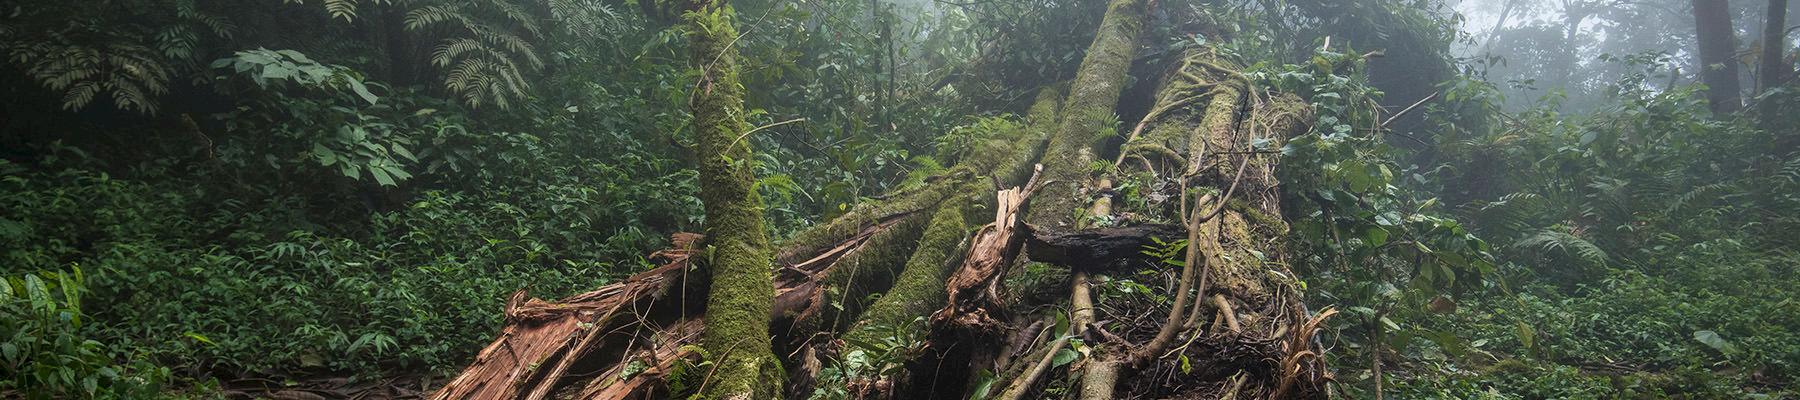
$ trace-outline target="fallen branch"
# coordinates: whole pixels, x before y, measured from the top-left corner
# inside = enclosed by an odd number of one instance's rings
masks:
[[[1185,230],[1179,225],[1151,224],[1124,227],[1089,229],[1070,232],[1057,232],[1026,224],[1021,232],[1025,237],[1025,250],[1032,261],[1070,266],[1076,268],[1092,269],[1101,268],[1121,260],[1154,258],[1142,253],[1146,246],[1157,246],[1157,240],[1172,241],[1186,236]]]
[[[1004,326],[993,314],[1003,309],[998,292],[999,278],[1014,259],[1022,241],[1020,215],[1027,200],[1038,187],[1038,178],[1034,175],[1024,187],[1001,190],[996,193],[996,209],[994,222],[979,229],[975,235],[967,257],[947,282],[948,301],[946,307],[933,314],[931,318],[933,325],[980,331],[998,331]]]

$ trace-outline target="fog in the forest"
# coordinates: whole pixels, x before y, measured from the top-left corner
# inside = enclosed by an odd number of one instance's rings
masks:
[[[1786,0],[0,0],[0,400],[94,399],[765,400],[1800,399],[1800,40]]]
[[[1586,111],[1607,103],[1607,94],[1617,90],[1616,84],[1627,74],[1649,72],[1652,76],[1643,83],[1658,90],[1692,82],[1697,63],[1693,2],[1686,0],[1619,1],[1615,0],[1484,0],[1452,2],[1451,7],[1462,16],[1461,27],[1468,36],[1456,42],[1453,50],[1505,91],[1508,107],[1516,111],[1536,104],[1552,104],[1569,111]],[[1755,88],[1757,53],[1762,47],[1766,8],[1760,1],[1730,1],[1729,13],[1738,49],[1735,57],[1747,67],[1740,75],[1743,88]],[[1786,38],[1793,39],[1792,29],[1787,29]]]

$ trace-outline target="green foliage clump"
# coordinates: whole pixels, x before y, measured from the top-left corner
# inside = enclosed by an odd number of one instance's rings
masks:
[[[1513,116],[1495,111],[1503,100],[1492,85],[1468,80],[1447,83],[1446,107],[1433,110],[1437,121],[1454,121],[1454,110],[1491,110],[1487,124],[1444,123],[1433,155],[1444,161],[1409,184],[1414,188],[1441,193],[1475,233],[1498,243],[1496,277],[1484,291],[1461,293],[1448,309],[1426,313],[1424,304],[1385,345],[1417,362],[1392,379],[1396,392],[1421,397],[1519,398],[1778,398],[1795,395],[1788,385],[1800,360],[1800,320],[1794,319],[1792,270],[1798,261],[1790,249],[1795,217],[1765,210],[1793,209],[1797,180],[1787,170],[1797,156],[1778,146],[1782,132],[1759,129],[1742,116],[1710,114],[1697,87],[1658,89],[1644,82],[1670,63],[1665,56],[1652,54],[1621,60],[1637,70],[1616,84],[1615,104],[1582,116],[1556,112],[1554,98]]]
[[[149,398],[158,395],[170,377],[170,369],[153,365],[148,359],[112,347],[90,338],[92,324],[83,324],[89,317],[81,310],[85,276],[79,267],[65,271],[47,271],[5,277],[0,283],[0,393],[20,393],[31,399],[66,398],[119,399]]]
[[[605,196],[595,191],[550,191],[524,198],[495,192],[489,196],[455,192],[427,192],[397,210],[370,214],[352,227],[320,226],[309,217],[307,196],[275,193],[214,200],[223,194],[166,172],[139,172],[136,179],[118,178],[77,167],[53,173],[7,168],[0,208],[17,211],[6,216],[4,265],[27,270],[77,263],[88,266],[91,297],[109,300],[90,304],[85,311],[101,323],[91,329],[91,337],[141,352],[154,361],[240,375],[340,371],[367,374],[452,367],[477,349],[500,322],[497,312],[510,292],[527,287],[537,296],[556,297],[591,288],[642,266],[634,262],[612,265],[594,260],[631,260],[657,241],[627,230],[612,233],[601,215],[576,211],[605,209]]]

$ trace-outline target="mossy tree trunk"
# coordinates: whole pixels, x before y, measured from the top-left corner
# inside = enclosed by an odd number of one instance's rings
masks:
[[[1130,77],[1128,73],[1135,56],[1145,23],[1147,11],[1144,0],[1111,0],[1097,34],[1087,51],[1058,117],[1058,123],[1043,158],[1045,186],[1033,201],[1025,221],[1040,228],[1065,229],[1076,227],[1080,211],[1086,207],[1095,193],[1091,192],[1097,148],[1106,138],[1116,134],[1116,107]]]
[[[780,386],[779,362],[772,353],[769,326],[774,294],[771,270],[773,252],[764,222],[763,203],[755,188],[754,161],[748,142],[743,101],[744,89],[738,78],[737,52],[733,45],[737,36],[733,9],[722,0],[691,0],[686,18],[692,64],[702,72],[690,98],[698,144],[700,196],[704,204],[707,245],[711,252],[703,264],[710,272],[703,345],[707,356],[714,364],[711,382],[705,382],[703,392],[708,398],[725,400],[760,399],[773,397]]]

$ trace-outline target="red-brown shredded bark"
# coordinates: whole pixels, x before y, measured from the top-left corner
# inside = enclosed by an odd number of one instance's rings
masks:
[[[682,360],[692,361],[698,356],[691,345],[697,344],[704,327],[703,319],[686,319],[668,328],[655,333],[648,348],[637,350],[626,359],[603,371],[586,385],[579,398],[591,400],[615,400],[656,398],[663,389],[662,382]],[[645,369],[627,376],[626,373],[635,361]]]
[[[507,323],[498,338],[479,353],[473,363],[454,379],[431,395],[429,399],[488,399],[528,397],[542,397],[554,386],[573,361],[584,355],[597,340],[598,333],[616,327],[614,321],[630,313],[629,308],[658,299],[677,283],[687,268],[699,234],[676,234],[674,239],[677,249],[658,252],[651,258],[664,261],[660,266],[598,289],[553,302],[536,299],[526,300],[525,290],[513,293],[505,312]]]
[[[506,398],[542,399],[551,394],[571,368],[614,333],[646,334],[655,329],[647,326],[633,326],[641,322],[636,313],[677,287],[701,239],[699,234],[677,233],[673,240],[675,249],[660,251],[650,257],[664,264],[599,289],[555,301],[528,299],[524,290],[513,293],[504,312],[507,322],[497,339],[482,350],[463,372],[428,398],[436,400]],[[696,343],[703,324],[696,318],[685,319],[655,333],[653,343],[639,343],[626,350],[630,357],[650,356],[660,362],[629,379],[616,379],[630,361],[609,360],[603,373],[583,387],[584,398],[641,398],[657,389],[672,360],[692,356],[680,347]],[[829,272],[839,259],[864,245],[870,238],[900,222],[909,212],[882,217],[852,236],[801,262],[779,267],[775,284],[777,292],[775,315],[807,315],[817,308],[822,289],[818,279]]]

